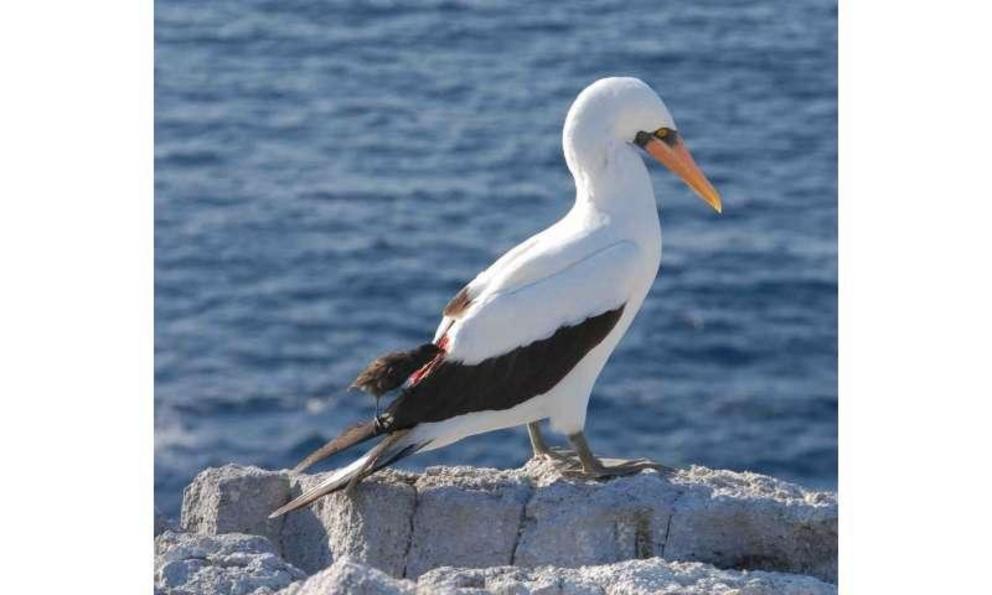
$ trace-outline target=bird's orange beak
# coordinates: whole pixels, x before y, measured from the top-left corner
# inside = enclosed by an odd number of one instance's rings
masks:
[[[719,194],[699,168],[680,137],[676,137],[670,144],[653,136],[642,146],[648,153],[680,178],[705,202],[718,212],[722,213],[722,202]]]

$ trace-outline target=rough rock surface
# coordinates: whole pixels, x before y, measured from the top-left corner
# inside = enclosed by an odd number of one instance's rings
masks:
[[[281,551],[285,558],[309,573],[325,568],[339,556],[350,556],[394,576],[403,576],[407,553],[410,546],[412,519],[414,515],[417,495],[413,486],[414,476],[387,469],[369,478],[350,496],[339,492],[318,500],[310,508],[285,515],[280,537]],[[283,504],[290,496],[294,497],[321,479],[322,475],[300,475],[292,477],[286,499],[277,505]],[[263,512],[268,516],[272,508]]]
[[[156,537],[167,530],[176,530],[177,526],[175,522],[168,518],[156,508],[154,510],[154,522],[153,526],[154,534]]]
[[[265,537],[240,534],[227,534],[214,536],[172,532],[167,530],[155,539],[155,590],[157,594],[186,595],[266,595],[277,592],[306,576],[304,572],[285,562]]]
[[[693,467],[675,474],[672,484],[685,488],[677,501],[663,554],[666,559],[703,561],[722,568],[743,568],[777,570],[811,575],[833,582],[837,580],[837,531],[838,509],[834,493],[809,491],[795,485],[763,475]]]
[[[253,467],[227,465],[219,468],[209,468],[201,472],[184,491],[180,523],[181,528],[186,531],[206,534],[245,533],[266,536],[275,544],[279,543],[282,529],[283,519],[268,520],[268,514],[276,507],[287,501],[290,491],[290,481],[287,473],[268,471]]]
[[[533,491],[528,481],[513,472],[491,470],[486,473],[476,473],[469,468],[429,468],[416,480],[417,505],[413,520],[413,533],[404,576],[416,577],[437,566],[479,567],[508,565],[514,562],[513,557],[520,534],[520,526],[527,502]]]
[[[280,595],[325,595],[331,593],[351,593],[363,595],[393,595],[421,593],[461,595],[492,593],[522,595],[531,594],[538,595],[662,594],[809,595],[831,595],[837,592],[835,586],[811,577],[773,572],[721,570],[703,563],[666,561],[660,558],[626,561],[609,565],[587,566],[575,569],[549,567],[523,568],[508,566],[480,569],[437,568],[424,574],[416,582],[393,578],[382,572],[342,557],[330,567],[304,581],[291,586]]]
[[[287,561],[311,574],[345,556],[395,577],[416,578],[438,567],[579,567],[658,557],[671,561],[698,561],[729,569],[763,570],[805,574],[835,583],[837,568],[837,502],[834,493],[811,491],[767,476],[694,467],[665,474],[650,472],[604,482],[563,479],[551,463],[533,461],[521,469],[502,471],[464,467],[434,467],[419,475],[386,470],[369,478],[350,497],[341,493],[322,499],[313,507],[270,522],[267,514],[320,477],[231,466],[204,470],[185,491],[181,528],[200,533],[246,532],[267,536]]]
[[[417,585],[412,581],[394,578],[379,570],[356,562],[344,556],[334,562],[331,566],[313,575],[305,581],[295,583],[280,593],[280,595],[324,595],[337,594],[362,595],[386,595],[415,594]]]
[[[608,563],[663,555],[674,504],[680,491],[654,473],[643,473],[636,476],[608,482],[553,482],[536,490],[528,503],[521,528],[521,538],[514,556],[514,564],[522,566],[550,565],[571,566]]]

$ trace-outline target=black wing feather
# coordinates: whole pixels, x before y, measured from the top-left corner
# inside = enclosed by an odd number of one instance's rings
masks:
[[[461,414],[489,410],[504,410],[549,391],[575,367],[583,357],[604,339],[619,321],[624,309],[622,305],[617,308],[589,318],[573,326],[560,327],[549,339],[540,340],[472,365],[442,359],[417,381],[403,391],[390,405],[384,418],[387,432],[409,428],[421,423],[441,421]]]

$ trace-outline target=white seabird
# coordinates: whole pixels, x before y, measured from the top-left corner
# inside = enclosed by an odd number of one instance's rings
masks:
[[[638,472],[658,465],[642,459],[608,464],[592,455],[583,434],[589,397],[600,372],[637,313],[657,273],[661,256],[661,234],[654,192],[641,152],[646,152],[678,176],[718,213],[722,210],[720,196],[693,161],[665,104],[649,86],[637,78],[604,78],[584,89],[570,107],[563,130],[564,155],[577,187],[573,208],[559,221],[510,250],[463,288],[448,304],[432,342],[407,352],[387,354],[372,363],[352,385],[378,396],[397,387],[401,393],[376,419],[350,428],[296,466],[298,471],[325,457],[372,438],[384,437],[373,449],[272,514],[276,516],[307,505],[323,495],[354,485],[367,475],[413,453],[440,448],[475,434],[527,424],[535,456],[568,458],[546,447],[538,423],[548,418],[551,428],[566,435],[575,450],[574,471],[590,478]]]

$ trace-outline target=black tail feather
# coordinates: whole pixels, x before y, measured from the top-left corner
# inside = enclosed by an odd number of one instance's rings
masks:
[[[383,468],[422,449],[428,443],[412,444],[405,440],[408,431],[402,430],[389,435],[352,466],[357,465],[354,469],[336,472],[322,483],[312,488],[271,513],[269,518],[275,518],[307,506],[324,496],[344,489],[346,493],[351,492],[362,479]]]
[[[374,420],[351,426],[331,441],[309,455],[294,467],[293,471],[301,472],[318,462],[330,456],[375,437],[382,433],[380,424]]]

